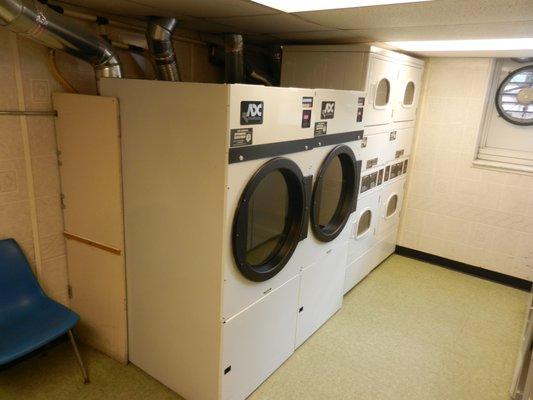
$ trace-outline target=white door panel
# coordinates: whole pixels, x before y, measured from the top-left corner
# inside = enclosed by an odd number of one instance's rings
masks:
[[[394,104],[394,108],[393,121],[411,121],[415,119],[419,100],[421,87],[423,70],[421,68],[405,65],[400,65],[398,77],[396,94]]]
[[[337,311],[342,306],[342,300],[347,248],[346,243],[342,243],[328,251],[312,265],[301,272],[301,277],[299,299],[299,309],[296,339],[296,347],[300,346],[309,337]]]
[[[295,277],[289,281],[223,324],[223,350],[221,371],[222,375],[222,400],[241,400],[245,398],[254,390],[293,353],[297,314],[299,277]]]
[[[365,126],[389,124],[392,120],[392,114],[394,98],[394,94],[397,81],[397,66],[394,62],[383,59],[375,55],[371,55],[369,65],[367,88],[368,100],[364,118]]]

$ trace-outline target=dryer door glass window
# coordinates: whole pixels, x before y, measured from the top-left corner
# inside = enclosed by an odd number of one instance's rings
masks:
[[[415,89],[415,85],[411,80],[406,86],[404,94],[403,103],[404,106],[409,106],[413,105],[414,99]]]
[[[306,214],[306,194],[304,180],[300,169],[297,164],[287,158],[276,158],[264,164],[253,176],[245,188],[238,205],[233,224],[232,243],[234,258],[240,272],[248,279],[254,281],[265,281],[280,272],[289,260],[302,237],[302,231]]]
[[[324,227],[330,223],[334,216],[339,205],[342,190],[343,176],[341,161],[339,157],[335,157],[331,162],[325,171],[323,177],[323,182],[320,195],[321,199],[318,211],[318,215],[317,217],[319,226]]]
[[[349,215],[353,212],[358,191],[359,177],[358,165],[352,150],[347,145],[340,145],[333,149],[322,163],[316,179],[313,194],[311,214],[311,226],[316,237],[320,240],[326,242],[331,241],[339,235],[347,222]]]
[[[389,102],[390,94],[391,87],[390,89],[390,83],[387,78],[382,78],[384,79],[381,79],[377,86],[376,90],[375,99],[375,106],[382,107],[386,106]]]
[[[251,265],[255,266],[260,265],[272,257],[272,256],[283,242],[286,228],[288,209],[288,191],[287,186],[282,174],[277,170],[268,174],[259,184],[253,193],[249,201],[248,210],[248,219],[246,251],[246,262]]]
[[[398,202],[398,197],[395,193],[394,195],[390,197],[388,202],[387,204],[386,217],[390,217],[396,213]]]
[[[358,238],[364,235],[370,228],[371,223],[372,219],[372,214],[371,210],[365,210],[361,215],[358,222],[357,227],[357,238]]]

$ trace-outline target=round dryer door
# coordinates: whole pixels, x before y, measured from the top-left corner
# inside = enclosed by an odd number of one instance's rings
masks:
[[[300,169],[297,164],[287,158],[276,158],[264,164],[254,175],[248,183],[240,199],[234,219],[232,241],[234,258],[241,273],[251,281],[266,281],[281,271],[288,262],[302,237],[302,231],[306,214],[306,199],[304,178]]]
[[[311,212],[311,226],[316,237],[323,242],[328,242],[334,239],[339,235],[346,224],[350,215],[355,209],[358,191],[360,171],[353,152],[347,145],[341,145],[334,148],[328,155],[322,164],[318,173],[314,187]]]

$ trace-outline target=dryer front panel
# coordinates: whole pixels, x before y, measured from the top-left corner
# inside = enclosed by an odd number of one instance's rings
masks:
[[[398,159],[402,158],[409,157],[411,153],[412,144],[414,133],[414,128],[410,127],[405,127],[399,126],[390,132],[389,143],[386,162],[389,162]]]
[[[378,238],[381,238],[399,224],[400,213],[403,202],[403,200],[405,177],[401,177],[382,188],[380,203],[380,217],[377,232]]]
[[[392,122],[392,113],[397,73],[397,67],[393,61],[383,59],[373,53],[370,57],[367,85],[368,102],[365,111],[365,126],[382,125]]]
[[[389,161],[388,158],[387,150],[389,146],[390,138],[390,131],[382,131],[378,133],[368,134],[365,129],[365,135],[359,144],[362,164],[362,172],[384,164]]]
[[[350,217],[350,224],[351,234],[348,243],[348,264],[356,259],[373,246],[377,241],[375,236],[375,232],[379,219],[379,191],[375,191],[368,195],[358,200],[358,207],[355,213]]]
[[[235,213],[232,234],[232,245],[233,253],[236,264],[243,276],[252,281],[266,281],[280,272],[290,259],[298,243],[305,235],[303,231],[306,220],[307,206],[307,196],[304,178],[299,166],[290,159],[279,157],[268,161],[257,170],[244,189]]]
[[[298,274],[299,270],[308,264],[308,257],[305,253],[307,238],[310,234],[308,221],[310,200],[312,189],[312,151],[306,151],[275,158],[251,160],[228,165],[226,208],[224,227],[224,269],[222,318],[225,320],[242,311]],[[284,174],[280,170],[279,158],[296,163],[300,172],[286,170]],[[300,204],[301,194],[305,191],[307,209],[296,209],[295,204]],[[297,238],[295,231],[301,219],[301,227]]]
[[[415,119],[420,95],[421,84],[422,82],[423,68],[405,65],[399,65],[399,75],[397,83],[397,89],[394,110],[393,119],[395,122],[404,121],[412,121]]]

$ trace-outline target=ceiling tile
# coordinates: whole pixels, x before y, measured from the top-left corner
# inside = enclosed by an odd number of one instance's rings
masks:
[[[133,3],[127,0],[115,0],[111,1],[107,0],[68,0],[59,2],[62,4],[71,5],[105,13],[123,16],[136,17],[166,13],[166,11],[152,6]]]
[[[533,20],[533,0],[435,0],[426,2],[355,8],[295,13],[305,19],[312,22],[333,28],[344,29],[368,29],[415,26],[446,25],[457,25],[461,24]]]
[[[501,38],[524,37],[530,36],[533,31],[533,21],[525,21],[527,22],[501,23],[463,25],[429,26],[408,27],[394,28],[385,28],[354,30],[343,31],[358,36],[362,36],[370,38],[375,41],[382,41],[380,42],[393,41],[430,40],[448,40],[471,39],[488,39]]]
[[[230,32],[232,29],[232,27],[227,25],[221,24],[215,21],[192,17],[188,17],[180,20],[178,26],[181,28],[195,31],[213,33],[219,33]]]
[[[305,21],[295,16],[288,14],[275,14],[273,15],[267,15],[246,17],[220,18],[212,19],[215,21],[223,24],[232,26],[236,32],[251,33],[265,33],[294,32],[313,31],[328,30],[326,28],[316,24]]]
[[[327,30],[323,31],[301,32],[276,33],[272,34],[272,35],[284,43],[320,44],[333,43],[348,43],[365,42],[369,39],[349,31],[335,30]]]
[[[177,16],[186,15],[200,18],[259,15],[279,12],[268,7],[245,0],[132,0],[65,0],[65,3],[100,11],[125,16],[136,17],[150,15]]]
[[[160,8],[169,12],[181,14],[202,18],[260,15],[279,12],[268,7],[259,4],[244,0],[128,0],[138,4],[145,4]]]

